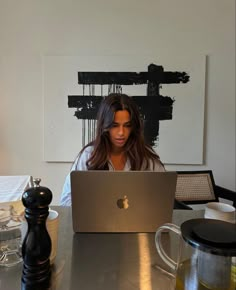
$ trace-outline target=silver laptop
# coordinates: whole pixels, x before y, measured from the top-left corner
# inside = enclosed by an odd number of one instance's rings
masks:
[[[161,172],[139,171],[71,171],[72,216],[73,228],[74,232],[155,232],[159,226],[172,220],[173,209],[176,185],[177,176],[176,172]]]

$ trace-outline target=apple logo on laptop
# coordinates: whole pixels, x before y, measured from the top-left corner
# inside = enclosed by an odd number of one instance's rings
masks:
[[[124,197],[117,200],[117,204],[118,208],[123,209],[128,209],[129,205],[128,203],[129,201],[126,195]]]

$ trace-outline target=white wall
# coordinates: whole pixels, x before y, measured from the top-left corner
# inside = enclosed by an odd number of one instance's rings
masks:
[[[235,190],[235,0],[148,0],[144,1],[130,0],[121,0],[117,1],[107,0],[76,0],[43,0],[39,1],[25,0],[0,0],[0,175],[30,174],[42,178],[42,184],[50,188],[54,194],[53,205],[58,203],[64,179],[71,165],[67,163],[47,163],[43,161],[43,96],[42,55],[122,55],[141,55],[145,54],[158,55],[181,55],[202,54],[207,55],[207,70],[206,85],[204,165],[200,166],[168,166],[168,169],[212,169],[216,183]]]

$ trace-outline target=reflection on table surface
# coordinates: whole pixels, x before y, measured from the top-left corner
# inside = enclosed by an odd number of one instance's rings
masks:
[[[59,235],[57,256],[54,264],[52,267],[52,290],[67,290],[79,289],[84,290],[88,289],[131,290],[135,289],[146,290],[162,290],[175,289],[175,282],[172,276],[167,274],[157,266],[160,265],[164,266],[158,256],[155,245],[155,233],[127,233],[123,234],[113,233],[106,234],[102,233],[92,234],[74,234],[72,228],[71,207],[51,207],[58,211],[60,216],[59,223]],[[22,263],[10,268],[0,268],[0,290],[11,290],[20,289],[21,281]],[[173,214],[173,222],[178,225],[187,219],[203,217],[203,211],[183,210],[175,210]],[[170,237],[167,233],[164,244],[166,248],[170,248]]]

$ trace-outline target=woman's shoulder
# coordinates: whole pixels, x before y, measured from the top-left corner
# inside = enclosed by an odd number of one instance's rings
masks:
[[[145,148],[149,153],[153,153],[152,154],[157,156],[158,157],[159,157],[157,153],[154,149],[154,148],[146,144],[145,147]]]
[[[87,145],[89,146],[84,147],[80,153],[79,154],[75,162],[76,166],[75,164],[75,169],[78,170],[87,170],[87,166],[86,163],[87,161],[90,157],[93,150],[93,146],[91,145]]]
[[[162,172],[166,171],[165,170],[165,169],[164,165],[160,159],[159,155],[157,153],[152,147],[148,146],[146,146],[146,150],[148,150],[151,155],[148,161],[148,166],[149,170],[157,171]]]
[[[81,151],[78,157],[78,160],[82,159],[86,159],[87,161],[88,157],[89,159],[94,148],[92,145],[88,145],[84,147]]]
[[[160,159],[159,160],[155,160],[154,163],[153,171],[164,172],[166,171],[165,168],[164,164],[162,163]]]
[[[82,150],[80,155],[85,154],[91,154],[94,148],[94,146],[92,145],[88,145],[86,146],[82,149]]]

